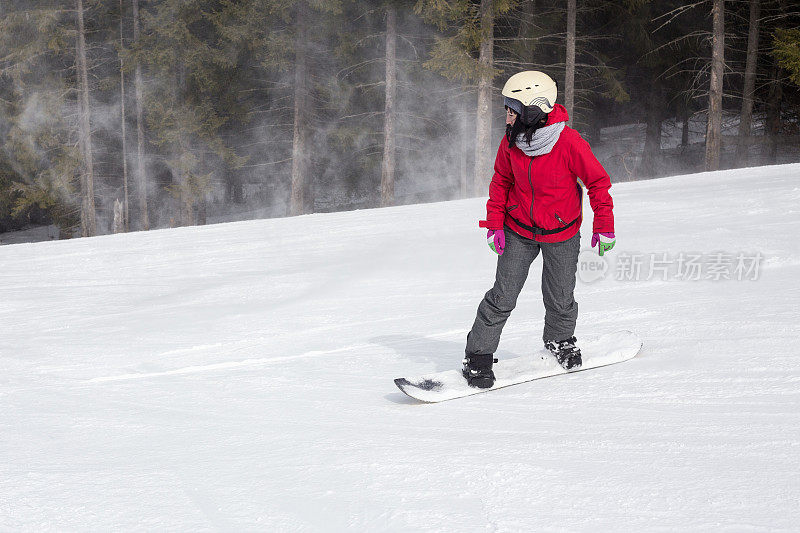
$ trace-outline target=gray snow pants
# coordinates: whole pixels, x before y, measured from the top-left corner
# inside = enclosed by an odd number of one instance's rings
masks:
[[[574,298],[574,292],[580,241],[580,233],[565,241],[556,243],[540,243],[520,236],[505,226],[506,247],[503,254],[498,257],[495,284],[486,294],[479,306],[474,324],[467,337],[466,354],[494,354],[497,350],[502,330],[516,303],[528,275],[530,266],[541,250],[543,258],[543,267],[541,288],[545,309],[543,340],[563,340],[573,336],[579,308]]]

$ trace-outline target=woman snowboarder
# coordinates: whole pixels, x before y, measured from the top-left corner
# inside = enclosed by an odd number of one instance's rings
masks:
[[[503,327],[515,306],[533,261],[541,250],[543,258],[542,293],[545,309],[543,342],[566,370],[581,367],[581,355],[574,336],[578,307],[573,296],[580,243],[579,229],[582,221],[582,189],[577,179],[581,179],[587,189],[594,216],[591,246],[599,245],[600,256],[615,245],[612,198],[609,194],[610,178],[579,133],[566,125],[568,115],[564,107],[556,103],[557,85],[548,75],[537,71],[524,71],[510,77],[502,90],[506,112],[506,134],[497,152],[487,205],[487,218],[478,225],[488,229],[488,245],[499,255],[494,286],[486,294],[479,306],[474,324],[467,338],[463,374],[472,387],[489,388],[496,382],[492,367]]]

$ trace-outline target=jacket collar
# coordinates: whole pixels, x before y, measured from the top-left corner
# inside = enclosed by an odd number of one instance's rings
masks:
[[[561,122],[566,122],[570,119],[566,109],[563,105],[559,104],[555,104],[553,110],[549,113],[547,122],[546,122],[545,126],[549,126],[556,123]]]

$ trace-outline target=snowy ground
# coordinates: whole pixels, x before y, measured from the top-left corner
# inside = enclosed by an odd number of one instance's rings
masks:
[[[578,338],[632,328],[645,340],[642,355],[626,363],[433,405],[416,404],[396,390],[391,379],[458,367],[477,305],[493,281],[494,260],[476,223],[483,215],[482,199],[0,247],[0,530],[375,531],[796,531],[800,522],[800,164],[684,176],[613,186],[618,241],[604,278],[578,284]],[[539,349],[542,315],[539,259],[506,329],[498,357],[523,356]],[[581,230],[587,248],[592,216]]]

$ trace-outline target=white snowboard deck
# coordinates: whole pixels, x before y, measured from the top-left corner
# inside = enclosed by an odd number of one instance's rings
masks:
[[[577,342],[582,354],[583,365],[577,370],[568,371],[561,367],[551,353],[544,348],[531,356],[525,356],[499,361],[492,366],[497,380],[491,388],[484,389],[469,387],[460,370],[451,370],[425,375],[412,379],[401,378],[395,379],[395,383],[406,395],[424,402],[433,403],[468,396],[538,379],[596,368],[626,361],[636,356],[642,347],[642,340],[631,331],[622,331],[604,335],[598,338]]]

